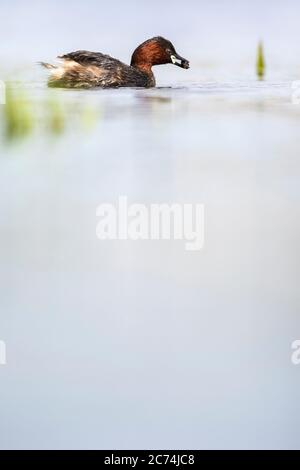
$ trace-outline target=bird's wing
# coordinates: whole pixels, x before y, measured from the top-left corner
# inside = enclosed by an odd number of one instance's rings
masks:
[[[86,66],[90,65],[107,68],[110,68],[110,66],[119,64],[120,65],[125,65],[108,55],[103,54],[98,52],[93,52],[80,50],[73,52],[60,56],[58,58],[68,61],[73,61],[78,63],[81,65]]]

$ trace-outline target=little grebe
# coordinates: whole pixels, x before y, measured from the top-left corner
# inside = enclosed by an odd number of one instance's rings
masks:
[[[171,42],[161,37],[154,37],[141,44],[133,53],[130,66],[127,65],[109,56],[101,53],[85,51],[79,51],[71,53],[58,57],[64,61],[59,67],[44,63],[40,63],[44,66],[52,71],[48,84],[52,87],[75,88],[85,88],[100,87],[104,88],[117,87],[143,87],[148,88],[156,86],[155,79],[151,66],[171,63],[185,69],[189,69],[189,62],[178,54]]]

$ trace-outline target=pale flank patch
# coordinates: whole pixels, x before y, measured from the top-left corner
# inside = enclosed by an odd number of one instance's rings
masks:
[[[68,60],[64,60],[61,64],[56,67],[52,74],[51,79],[56,80],[60,80],[68,70],[79,67],[79,64],[74,61]]]
[[[59,64],[53,71],[51,75],[51,80],[59,80],[61,79],[70,72],[78,73],[78,75],[90,75],[89,80],[93,79],[98,79],[102,76],[104,71],[100,67],[92,65],[83,66],[75,61],[71,60],[64,60],[63,63]]]

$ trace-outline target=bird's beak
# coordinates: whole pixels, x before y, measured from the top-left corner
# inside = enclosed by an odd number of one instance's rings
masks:
[[[171,55],[171,62],[175,65],[185,69],[189,69],[190,65],[188,60],[185,59],[176,53]]]

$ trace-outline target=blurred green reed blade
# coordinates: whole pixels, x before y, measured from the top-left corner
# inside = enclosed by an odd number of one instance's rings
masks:
[[[57,135],[58,135],[64,132],[65,128],[65,120],[66,122],[64,110],[61,105],[58,101],[58,100],[53,99],[47,102],[47,112],[48,116],[47,125],[47,130],[51,133]]]
[[[257,75],[260,80],[261,80],[264,78],[265,74],[265,62],[264,53],[263,44],[261,41],[258,46],[257,55],[257,62],[256,66],[257,70]]]
[[[8,84],[6,88],[6,104],[3,108],[5,127],[5,135],[8,140],[22,138],[26,137],[27,135],[31,133],[34,127],[34,119],[32,109],[32,107],[29,102],[26,98],[24,93],[19,89],[12,89],[11,85]]]
[[[85,106],[81,111],[81,124],[83,128],[83,130],[87,131],[91,131],[95,126],[97,121],[97,115],[95,111],[92,107],[88,106]]]
[[[65,132],[68,127],[78,126],[85,131],[93,129],[97,122],[97,114],[94,108],[87,105],[81,105],[75,110],[66,104],[65,100],[59,95],[46,94],[46,99],[38,102],[34,100],[30,100],[26,93],[20,86],[16,85],[7,84],[6,91],[6,104],[0,109],[3,110],[3,122],[5,139],[10,140],[22,139],[30,135],[36,128],[39,132],[45,132],[52,136],[59,136]]]

